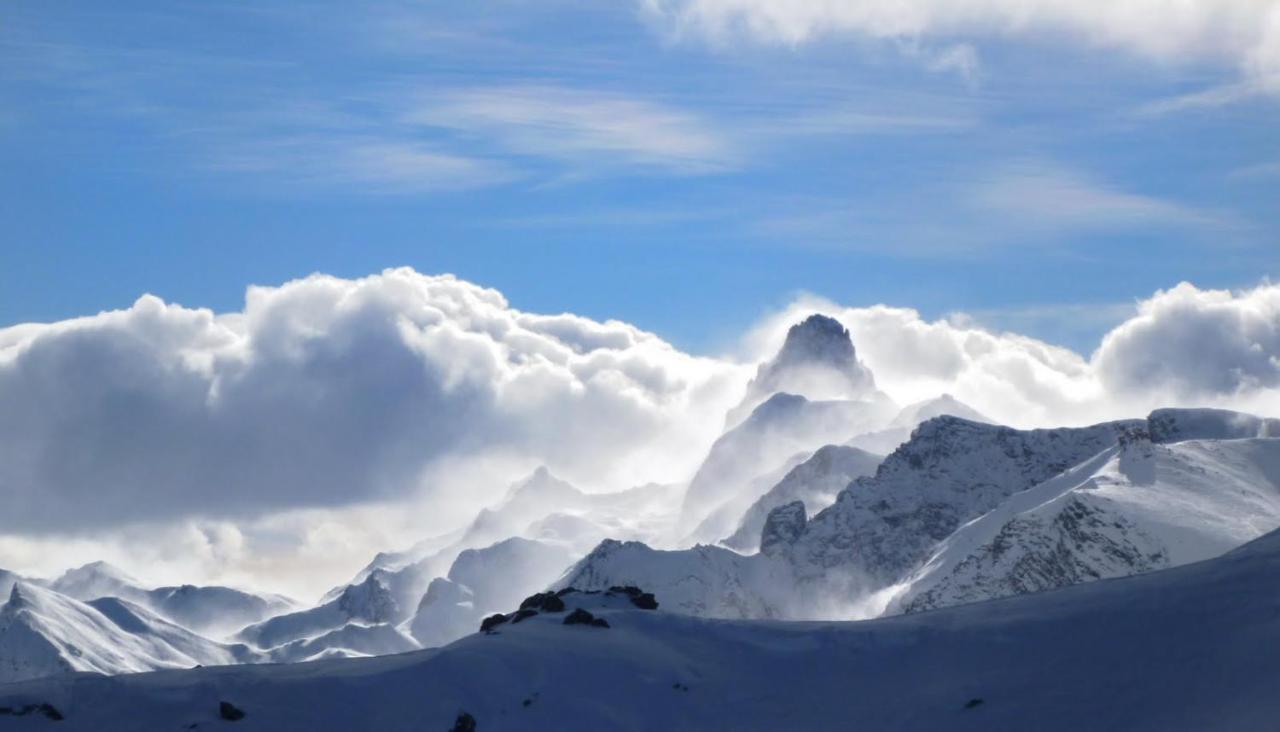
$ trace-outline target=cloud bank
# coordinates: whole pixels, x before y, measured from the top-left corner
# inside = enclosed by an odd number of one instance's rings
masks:
[[[219,314],[143,297],[127,309],[55,323],[0,328],[0,554],[14,569],[54,568],[84,559],[104,557],[167,582],[199,577],[311,592],[351,572],[375,551],[399,546],[467,520],[521,474],[542,463],[589,490],[688,479],[759,362],[777,349],[788,326],[817,310],[841,319],[880,387],[902,404],[948,392],[998,421],[1018,426],[1055,426],[1142,415],[1157,406],[1223,406],[1280,415],[1280,286],[1268,283],[1243,291],[1203,290],[1185,282],[1135,304],[1132,316],[1108,333],[1089,357],[1016,333],[993,331],[962,315],[929,321],[913,309],[883,305],[852,308],[806,296],[764,319],[745,338],[738,356],[704,357],[683,353],[658,337],[622,322],[521,312],[495,291],[454,278],[398,269],[351,281],[317,274],[276,287],[250,287],[242,312]]]
[[[0,479],[7,501],[0,530],[36,531],[193,515],[238,516],[288,508],[337,506],[434,490],[432,472],[475,456],[517,465],[542,463],[591,487],[678,478],[698,457],[690,447],[719,421],[739,367],[681,353],[657,337],[621,322],[601,323],[571,315],[538,315],[513,310],[499,293],[448,277],[428,277],[409,270],[392,270],[360,280],[343,280],[318,275],[272,288],[250,288],[243,313],[221,315],[142,297],[130,309],[49,325],[27,325],[0,331]]]

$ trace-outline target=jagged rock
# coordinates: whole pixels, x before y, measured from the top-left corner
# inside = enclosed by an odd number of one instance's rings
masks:
[[[245,712],[229,702],[225,701],[219,701],[219,717],[226,721],[237,721],[242,719],[246,716]]]
[[[633,605],[641,609],[652,610],[657,609],[658,605],[655,596],[651,593],[646,593],[640,588],[633,585],[625,586],[611,586],[608,591],[615,594],[622,594],[627,596]]]
[[[48,703],[43,702],[39,703],[26,704],[20,707],[14,707],[0,706],[0,715],[9,716],[24,716],[34,713],[38,713],[53,721],[60,721],[64,720],[64,716],[54,707]]]
[[[581,608],[577,608],[564,619],[563,624],[568,625],[588,625],[596,627],[609,628],[609,624],[605,619],[596,617],[591,613]]]
[[[805,393],[817,386],[824,387],[822,394],[806,394],[820,398],[861,396],[875,389],[874,380],[870,372],[859,362],[848,330],[836,319],[820,314],[814,314],[789,329],[782,348],[773,359],[761,365],[749,388],[749,393],[770,394],[782,391]]]
[[[469,713],[462,711],[458,715],[450,732],[475,732],[477,728],[477,724],[475,718]]]
[[[767,515],[761,536],[760,551],[767,555],[772,555],[791,545],[803,533],[807,520],[806,508],[802,501],[794,501],[773,509]]]
[[[535,610],[526,608],[515,611],[511,619],[511,623],[518,623],[526,619],[537,615],[539,613]]]
[[[542,592],[531,596],[522,601],[519,607],[520,610],[530,609],[545,612],[560,612],[565,610],[565,606],[563,601],[557,593],[553,592]]]
[[[641,609],[650,610],[655,610],[659,607],[655,597],[652,593],[642,593],[631,598],[632,604]]]
[[[399,616],[399,608],[393,596],[380,576],[381,571],[375,571],[363,583],[350,585],[340,595],[338,606],[349,618],[375,623],[392,622]]]
[[[506,615],[499,613],[487,617],[481,622],[480,630],[487,633],[491,632],[495,627],[509,621]]]

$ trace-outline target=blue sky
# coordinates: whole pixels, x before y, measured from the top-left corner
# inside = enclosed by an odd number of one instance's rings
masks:
[[[1139,298],[1187,279],[1202,287],[1247,287],[1280,270],[1280,99],[1267,84],[1265,50],[1246,49],[1212,26],[1184,43],[1072,19],[1024,33],[985,29],[980,22],[896,32],[869,31],[837,13],[799,35],[741,20],[742,28],[694,27],[678,12],[701,2],[508,2],[476,3],[111,3],[16,2],[5,5],[0,28],[0,324],[55,320],[129,305],[144,291],[190,306],[238,310],[248,283],[272,284],[317,271],[352,277],[403,264],[496,287],[521,309],[627,320],[698,352],[722,348],[749,324],[806,290],[851,306],[880,302],[917,307],[929,318],[961,311],[994,328],[1010,328],[1088,352]]]

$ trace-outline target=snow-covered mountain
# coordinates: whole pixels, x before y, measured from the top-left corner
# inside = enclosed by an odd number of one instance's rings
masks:
[[[1148,419],[1149,428],[1169,444],[1154,442],[1147,431],[1134,431],[1117,445],[1079,466],[1021,494],[954,533],[924,567],[909,579],[893,607],[909,612],[1138,573],[1215,557],[1280,526],[1280,439],[1270,438],[1179,440],[1186,435],[1258,434],[1256,428],[1234,433],[1226,428],[1244,416],[1231,413],[1175,413],[1165,410]],[[1167,429],[1178,423],[1198,425],[1200,429]],[[1214,419],[1222,429],[1208,429]]]
[[[375,571],[362,583],[349,586],[338,596],[316,607],[276,616],[264,621],[247,626],[236,635],[236,639],[265,650],[274,649],[300,641],[326,636],[351,626],[368,626],[382,624],[393,624],[400,615],[396,602],[383,580],[380,572]],[[357,646],[351,650],[361,653],[373,653]],[[359,633],[348,633],[347,640],[358,637]]]
[[[188,585],[162,587],[147,591],[142,601],[150,609],[187,628],[206,636],[221,637],[268,618],[297,609],[297,602],[279,595],[261,595],[221,586],[198,586]]]
[[[742,513],[735,532],[725,540],[724,544],[738,551],[750,553],[759,549],[761,533],[767,516],[774,508],[799,500],[810,516],[833,504],[839,492],[855,479],[873,474],[884,457],[855,447],[828,444],[818,450],[806,460],[788,471],[785,476]]]
[[[452,567],[463,552],[472,549],[484,549],[514,537],[562,547],[573,558],[582,556],[607,537],[631,538],[659,536],[669,528],[679,499],[679,486],[650,484],[612,493],[585,493],[541,466],[528,476],[511,484],[502,500],[481,510],[473,521],[459,531],[421,544],[405,552],[380,554],[349,583],[358,585],[376,571],[396,602],[398,614],[394,621],[399,623],[412,617],[434,580],[447,579]],[[337,598],[350,584],[335,588],[325,595],[324,602]]]
[[[607,595],[566,594],[564,612],[544,612],[463,639],[445,648],[384,658],[325,661],[307,665],[259,666],[28,682],[0,687],[0,707],[40,716],[53,709],[65,730],[143,730],[218,727],[229,713],[241,730],[416,729],[709,730],[845,729],[942,730],[1036,729],[1048,732],[1105,729],[1161,732],[1271,729],[1280,715],[1274,680],[1280,677],[1280,656],[1266,651],[1280,644],[1273,578],[1280,574],[1280,535],[1272,534],[1217,559],[1149,574],[918,614],[860,622],[803,623],[716,621],[667,613],[661,597],[658,611],[607,603]],[[578,608],[607,623],[607,627],[564,622]]]
[[[603,590],[613,586],[637,586],[647,589],[656,588],[665,609],[683,614],[719,618],[771,618],[787,616],[793,582],[787,565],[765,561],[757,556],[745,556],[722,547],[702,545],[682,550],[658,550],[639,542],[622,542],[606,540],[553,584],[552,589],[571,587],[588,590]]]
[[[49,583],[50,588],[66,596],[85,601],[108,596],[140,601],[146,597],[147,591],[140,582],[119,568],[104,561],[96,561],[69,570]]]
[[[258,661],[261,657],[245,646],[216,643],[162,618],[136,603],[112,597],[104,597],[87,603],[34,584],[20,582],[13,587],[6,603],[0,609],[0,683],[74,671],[89,671],[108,674],[129,673],[165,668],[186,668],[196,665],[223,665]]]
[[[659,572],[637,568],[643,547],[628,545],[624,552],[606,543],[580,561],[561,583],[591,586],[637,583],[668,599],[670,608],[718,617],[761,617],[753,614],[766,607],[770,615],[797,618],[872,616],[883,612],[883,602],[876,594],[896,583],[930,557],[938,545],[962,525],[991,510],[1013,494],[1023,491],[1113,446],[1124,431],[1146,423],[1138,420],[1085,427],[1022,431],[946,416],[928,420],[879,465],[874,475],[856,479],[838,494],[837,501],[795,529],[790,541],[766,555],[719,557],[706,547],[653,554],[661,559]],[[723,597],[727,571],[735,600],[727,603]]]
[[[197,633],[212,637],[223,637],[248,625],[297,608],[296,603],[285,596],[256,594],[228,587],[184,585],[150,589],[121,569],[102,560],[71,569],[52,581],[45,583],[49,588],[74,599],[89,601],[104,597],[115,597],[136,603],[169,620]]]

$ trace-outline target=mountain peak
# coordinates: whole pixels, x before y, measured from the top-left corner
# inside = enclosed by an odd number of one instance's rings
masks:
[[[580,491],[572,485],[554,475],[546,466],[542,465],[535,469],[531,474],[511,485],[503,503],[508,504],[518,500],[553,500],[558,501],[571,500],[581,496]]]
[[[772,364],[775,368],[795,364],[812,364],[823,363],[838,367],[848,367],[856,364],[856,354],[849,331],[837,320],[828,316],[815,313],[804,320],[791,326],[782,347]]]
[[[790,327],[781,348],[773,358],[760,365],[741,404],[729,413],[729,426],[739,423],[757,405],[772,394],[783,392],[800,395],[812,400],[880,399],[884,396],[877,391],[872,374],[858,359],[850,333],[837,319],[815,313]]]
[[[375,570],[362,583],[349,585],[338,598],[338,608],[350,618],[375,623],[387,622],[398,615],[398,607],[394,598],[381,578],[382,570]]]

